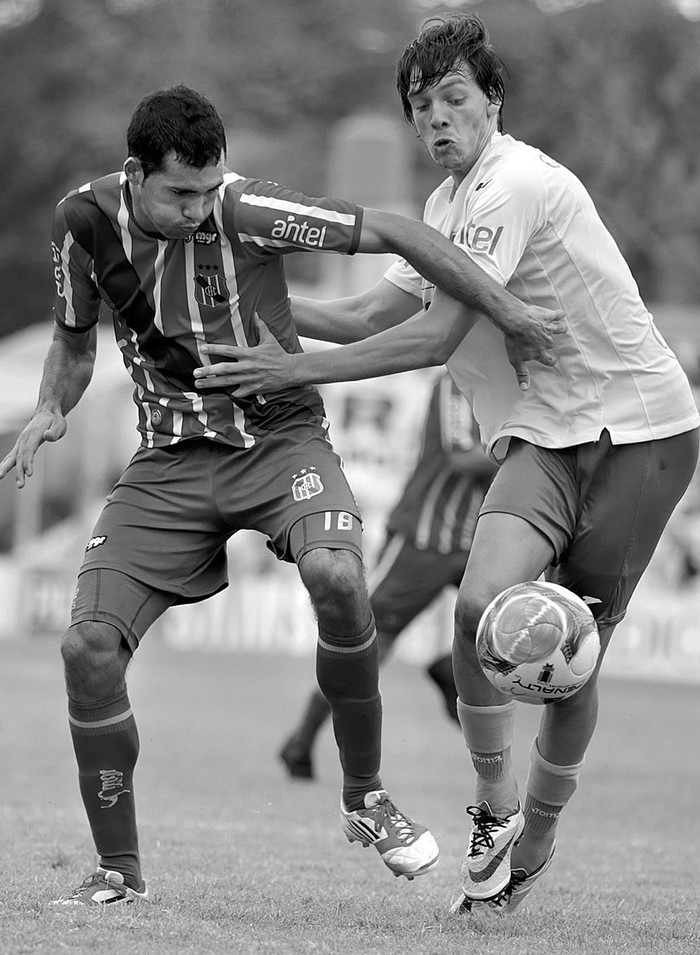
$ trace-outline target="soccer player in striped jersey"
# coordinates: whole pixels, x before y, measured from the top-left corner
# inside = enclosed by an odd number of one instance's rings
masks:
[[[368,580],[371,604],[376,624],[380,666],[385,662],[397,639],[410,623],[447,588],[459,586],[465,567],[480,505],[496,469],[482,451],[479,433],[468,403],[445,371],[437,379],[432,390],[422,430],[420,451],[416,463],[387,519],[386,536],[375,567]],[[280,757],[292,777],[314,779],[313,747],[319,731],[329,715],[328,703],[320,691],[316,690],[310,695],[298,725],[282,747]],[[448,715],[457,722],[456,695],[451,653],[434,658],[426,672],[440,690]],[[303,299],[293,297],[295,315],[303,310]]]
[[[318,619],[317,676],[331,707],[343,775],[340,822],[348,840],[374,846],[389,869],[410,879],[434,868],[439,850],[431,833],[395,807],[380,779],[381,717],[375,628],[363,575],[360,513],[328,438],[323,404],[313,386],[294,386],[270,397],[239,398],[229,386],[198,390],[193,372],[206,361],[207,342],[256,343],[259,317],[290,352],[300,349],[288,303],[283,261],[288,252],[398,253],[447,291],[488,312],[508,333],[514,367],[522,373],[527,359],[548,362],[558,315],[527,307],[482,274],[450,241],[422,223],[329,198],[311,198],[280,185],[239,175],[224,166],[226,143],[222,121],[213,106],[195,90],[177,87],[148,95],[136,108],[127,131],[128,157],[122,170],[88,183],[68,194],[56,208],[52,242],[56,285],[54,337],[44,367],[37,409],[0,467],[0,478],[15,468],[18,488],[32,475],[37,447],[63,437],[67,415],[85,392],[94,367],[96,326],[102,305],[111,311],[117,342],[133,382],[141,444],[108,500],[88,543],[62,648],[68,696],[70,730],[78,766],[80,790],[98,855],[99,867],[62,904],[97,905],[127,903],[147,897],[138,846],[133,777],[140,744],[125,681],[126,668],[149,626],[172,604],[201,600],[227,586],[226,542],[239,528],[263,532],[277,558],[297,563]]]
[[[481,20],[471,13],[431,18],[399,59],[397,78],[403,111],[435,161],[450,174],[428,199],[424,217],[464,250],[489,275],[528,303],[560,305],[569,325],[555,340],[556,365],[532,364],[529,387],[518,388],[507,362],[502,335],[486,321],[456,306],[445,308],[409,263],[398,263],[371,289],[357,297],[321,305],[302,333],[349,345],[299,356],[287,355],[269,335],[257,349],[212,349],[220,360],[194,373],[203,380],[270,394],[283,384],[360,379],[444,362],[471,404],[489,455],[501,465],[483,504],[457,602],[453,658],[460,720],[477,778],[471,830],[455,910],[464,912],[480,902],[507,912],[517,908],[552,862],[559,815],[574,794],[597,719],[599,669],[612,636],[674,510],[693,477],[698,455],[698,413],[687,377],[648,313],[626,262],[580,181],[552,158],[502,132],[503,69]],[[533,743],[523,806],[510,760],[516,703],[490,686],[475,655],[475,634],[483,610],[498,593],[519,582],[533,580],[549,569],[553,579],[589,602],[600,631],[601,653],[595,674],[574,696],[543,708],[538,734]],[[413,317],[419,298],[430,310]]]

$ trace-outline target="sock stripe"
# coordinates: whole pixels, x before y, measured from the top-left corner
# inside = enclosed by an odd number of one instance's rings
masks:
[[[342,645],[329,643],[323,640],[319,632],[318,641],[319,647],[329,653],[350,654],[361,654],[370,649],[376,638],[376,631],[373,630],[372,634],[367,640],[360,644],[354,645]]]
[[[111,727],[124,722],[133,716],[131,708],[124,712],[115,716],[99,720],[82,721],[77,719],[69,713],[69,721],[71,725],[77,728],[87,730],[97,730]]]

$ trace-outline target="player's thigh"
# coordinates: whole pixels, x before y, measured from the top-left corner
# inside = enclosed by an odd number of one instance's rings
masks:
[[[576,492],[571,455],[567,453],[554,454],[523,441],[512,439],[506,458],[495,477],[482,505],[458,599],[458,610],[464,614],[469,607],[472,615],[483,609],[500,592],[513,584],[538,578],[571,536],[575,522],[575,500]]]
[[[319,547],[334,550],[348,550],[362,558],[362,523],[359,508],[344,473],[340,459],[333,449],[323,428],[313,422],[301,422],[282,429],[265,437],[258,445],[245,454],[245,471],[241,472],[232,502],[231,529],[253,529],[267,535],[267,547],[281,560],[298,563],[306,553]],[[221,498],[225,498],[224,481],[219,481],[222,487]]]
[[[202,599],[222,589],[226,583],[226,541],[229,534],[220,518],[209,479],[215,460],[227,451],[209,441],[195,439],[169,448],[139,449],[110,495],[87,544],[81,570],[110,569],[143,583],[153,590],[171,593],[177,602],[189,602]]]
[[[382,548],[375,566],[368,580],[371,603],[379,633],[398,634],[415,619],[417,615],[427,608],[446,587],[459,585],[466,561],[466,553],[442,554],[433,551],[421,550],[401,535],[396,534],[389,537]]]
[[[130,655],[136,650],[142,638],[150,627],[175,600],[174,594],[152,588],[145,582],[110,568],[86,569],[79,574],[71,609],[70,628],[64,641],[70,644],[80,640],[82,652],[95,658],[101,654],[115,655],[123,650],[117,643],[122,643]],[[115,645],[114,634],[118,634],[120,638]]]
[[[634,590],[649,562],[673,511],[692,479],[697,461],[698,434],[693,431],[669,438],[636,444],[612,446],[607,454],[596,463],[589,488],[583,500],[580,518],[572,544],[561,554],[556,580],[582,596],[593,598],[591,609],[602,626],[613,624],[622,619]]]

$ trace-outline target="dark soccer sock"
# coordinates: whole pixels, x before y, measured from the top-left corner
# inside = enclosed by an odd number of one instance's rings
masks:
[[[381,754],[382,707],[378,684],[378,656],[374,619],[360,634],[339,637],[319,628],[316,662],[316,670],[318,683],[331,708],[334,732],[338,746],[343,775],[343,799],[346,809],[353,810],[364,807],[364,793],[381,788],[379,773]]]
[[[126,689],[111,698],[87,704],[69,700],[70,731],[78,765],[79,786],[101,866],[121,873],[130,888],[140,890],[142,884],[133,791],[133,772],[139,752],[139,740]]]

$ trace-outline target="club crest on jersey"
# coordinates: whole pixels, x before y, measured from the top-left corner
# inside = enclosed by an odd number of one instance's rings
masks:
[[[200,272],[196,275],[194,280],[195,286],[195,298],[200,305],[211,307],[215,307],[229,299],[229,293],[224,277],[217,273],[206,275]]]
[[[309,468],[302,468],[298,474],[293,475],[292,494],[295,501],[300,502],[307,500],[323,492],[324,486],[314,467]]]

